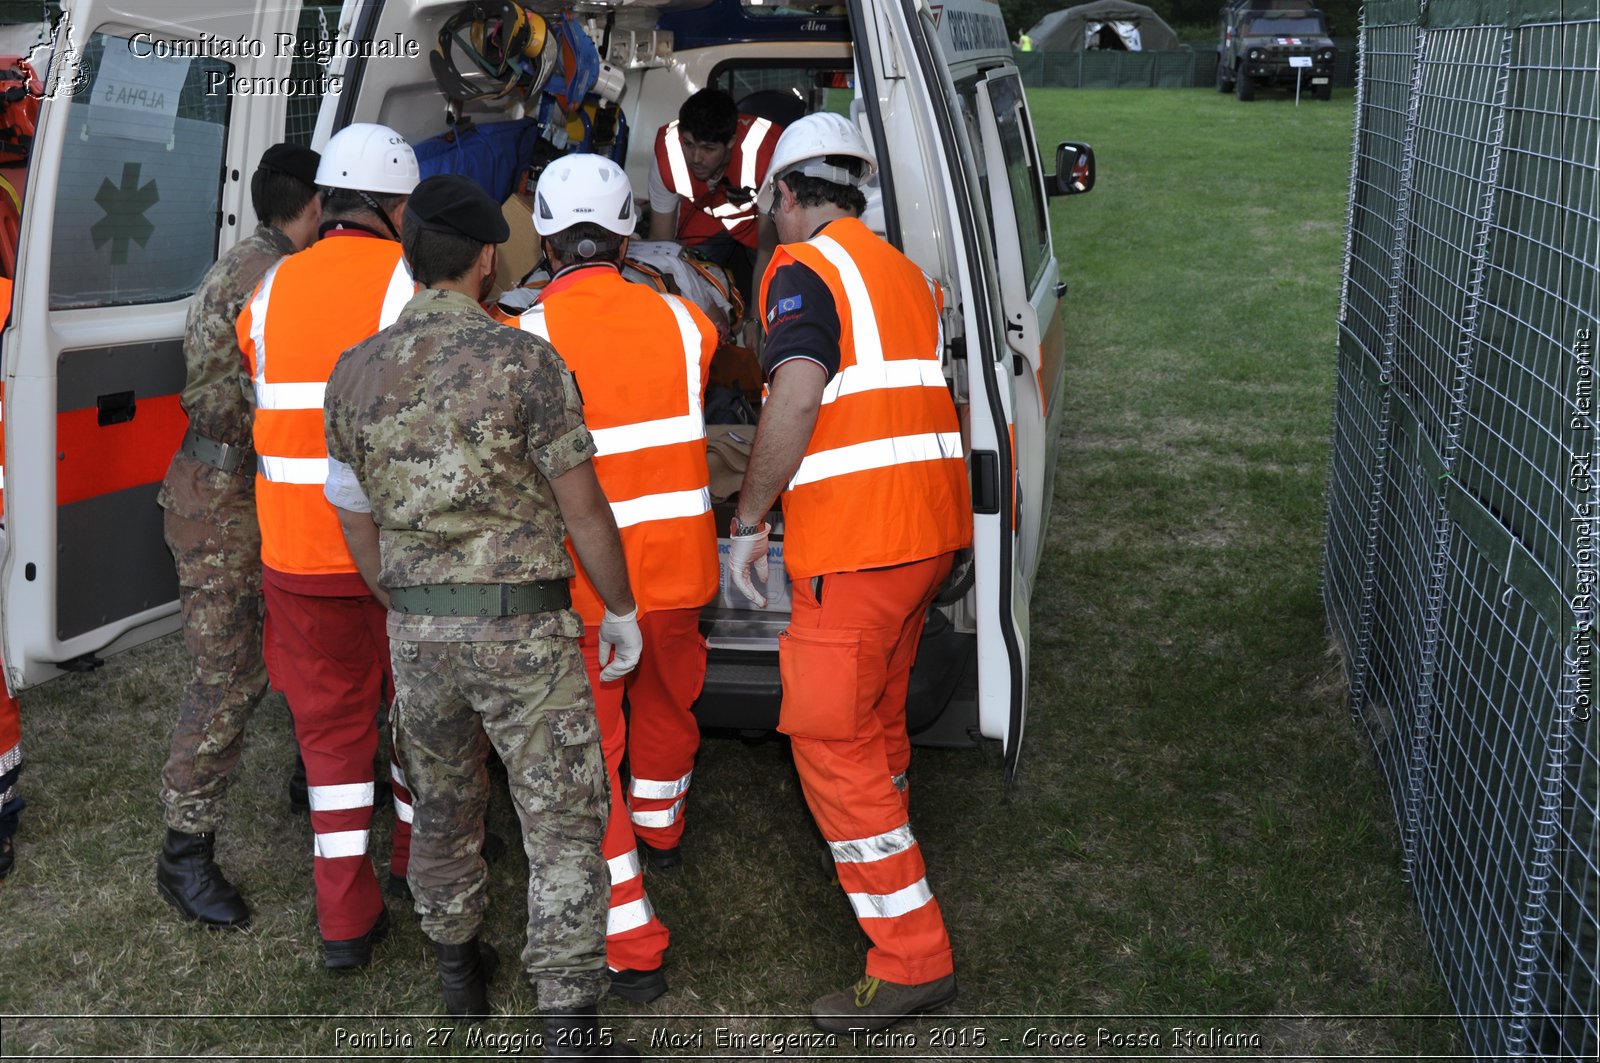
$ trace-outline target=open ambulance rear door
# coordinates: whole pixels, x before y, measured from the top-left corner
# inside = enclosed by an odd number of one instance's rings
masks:
[[[860,93],[878,146],[889,234],[928,270],[935,254],[947,279],[946,337],[961,350],[970,415],[969,458],[974,502],[974,604],[978,651],[978,727],[982,736],[1003,742],[1006,779],[1017,771],[1027,705],[1028,607],[1024,560],[1018,548],[1016,425],[1021,402],[1004,333],[1000,277],[976,159],[974,133],[952,80],[952,70],[929,7],[918,0],[851,2]],[[937,250],[919,249],[915,227],[923,225],[919,212],[941,230]],[[1000,43],[1006,39],[998,7],[991,3],[966,4],[997,22]],[[918,185],[943,202],[912,203],[910,190]]]
[[[187,425],[178,400],[185,378],[180,342],[190,297],[218,253],[252,230],[248,178],[265,147],[282,138],[299,0],[73,0],[53,36],[24,200],[13,309],[0,349],[3,376],[4,508],[0,542],[0,639],[7,681],[14,691],[174,630],[179,625],[174,564],[164,544],[156,492]]]

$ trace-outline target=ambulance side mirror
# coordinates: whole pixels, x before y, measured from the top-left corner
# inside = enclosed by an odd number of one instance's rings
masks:
[[[1095,154],[1092,148],[1088,143],[1067,141],[1058,145],[1056,160],[1056,173],[1047,178],[1046,185],[1049,196],[1060,196],[1087,193],[1093,189],[1096,176]]]

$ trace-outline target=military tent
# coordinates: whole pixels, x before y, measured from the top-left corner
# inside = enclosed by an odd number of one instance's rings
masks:
[[[1093,49],[1107,49],[1133,51],[1177,51],[1181,46],[1175,33],[1155,11],[1144,5],[1123,0],[1094,0],[1088,3],[1056,11],[1044,17],[1028,31],[1034,51],[1067,51]]]

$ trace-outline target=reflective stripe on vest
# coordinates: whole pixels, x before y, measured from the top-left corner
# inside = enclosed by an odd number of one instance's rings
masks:
[[[709,322],[693,313],[683,300],[627,281],[614,271],[597,269],[553,282],[534,307],[519,317],[515,325],[550,342],[564,358],[584,397],[585,416],[596,445],[594,467],[622,536],[630,577],[641,612],[701,606],[715,593],[718,573],[705,447],[703,391],[716,336]],[[574,607],[589,624],[598,623],[604,609],[580,565],[573,587]],[[603,331],[594,326],[601,319],[609,323]]]
[[[908,563],[962,547],[971,542],[971,511],[959,425],[942,369],[938,288],[908,259],[852,218],[833,221],[811,241],[779,247],[762,282],[763,306],[774,271],[793,261],[814,271],[831,291],[840,322],[840,367],[825,387],[812,436],[782,500],[787,525],[785,561],[792,578]]]
[[[671,188],[673,192],[682,197],[692,200],[696,198],[695,182],[688,168],[681,144],[678,120],[674,120],[666,126],[664,140],[666,155],[669,164],[667,174],[671,179]]]
[[[749,126],[743,139],[735,150],[741,161],[739,187],[758,190],[758,155],[764,139],[773,128],[773,123],[764,118],[756,118]]]
[[[951,432],[892,437],[868,441],[822,451],[808,452],[788,486],[792,489],[799,486],[866,470],[886,468],[916,462],[963,458],[959,432]]]
[[[277,571],[311,575],[354,573],[355,568],[338,526],[337,516],[321,494],[328,470],[322,413],[327,378],[342,351],[366,339],[395,320],[416,289],[395,242],[361,236],[331,236],[269,268],[241,315],[238,332],[257,407],[253,431],[257,455],[257,506],[262,532],[262,562]]]

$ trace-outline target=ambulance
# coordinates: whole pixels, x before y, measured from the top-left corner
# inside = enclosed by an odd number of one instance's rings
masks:
[[[1028,709],[1029,605],[1045,541],[1064,395],[1064,295],[1049,215],[1051,198],[1090,191],[1096,168],[1090,146],[1068,140],[1042,157],[999,6],[989,0],[853,0],[837,5],[776,6],[742,0],[523,1],[562,35],[547,81],[450,104],[431,60],[444,25],[474,6],[490,17],[503,5],[446,0],[347,0],[325,38],[308,39],[293,0],[67,0],[64,16],[38,47],[40,109],[21,208],[12,311],[0,348],[4,458],[0,545],[0,647],[8,689],[18,691],[179,629],[177,587],[155,494],[183,431],[181,333],[192,292],[217,255],[253,229],[248,177],[264,148],[283,138],[292,101],[320,95],[312,147],[351,122],[384,122],[420,145],[454,129],[530,130],[540,155],[581,148],[611,153],[644,196],[656,132],[694,91],[715,85],[780,122],[823,108],[850,116],[876,150],[880,172],[866,219],[944,289],[944,371],[961,415],[974,509],[974,545],[936,601],[913,675],[907,722],[914,740],[932,745],[998,741],[1007,780],[1016,775]],[[757,731],[775,726],[779,686],[775,637],[787,622],[780,514],[774,514],[769,608],[757,611],[727,586],[702,614],[711,659],[699,711],[703,725]],[[552,101],[554,82],[580,96]],[[572,56],[592,59],[581,79]]]

